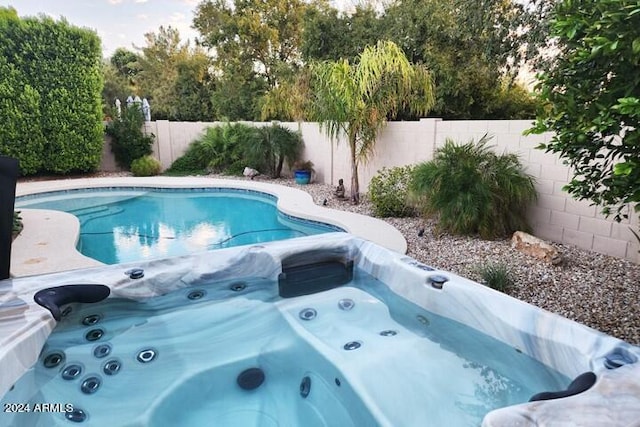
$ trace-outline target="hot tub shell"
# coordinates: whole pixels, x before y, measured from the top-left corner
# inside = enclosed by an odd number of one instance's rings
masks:
[[[640,418],[640,364],[630,363],[611,370],[604,365],[610,354],[622,352],[637,360],[640,355],[640,348],[448,272],[433,269],[411,258],[345,233],[330,233],[278,242],[217,250],[186,256],[125,265],[104,266],[80,270],[0,281],[0,396],[5,395],[12,386],[37,360],[44,343],[56,324],[50,312],[33,301],[34,294],[41,289],[61,285],[94,283],[107,285],[111,290],[110,297],[140,300],[162,295],[177,289],[193,287],[216,280],[229,280],[239,277],[261,277],[277,283],[283,272],[283,261],[305,252],[317,254],[339,252],[340,256],[387,285],[395,293],[429,311],[472,327],[555,369],[571,379],[586,371],[594,371],[598,378],[594,386],[581,394],[561,399],[525,403],[492,411],[484,417],[483,426],[544,425],[570,424],[577,425],[631,425]],[[133,279],[124,273],[134,267],[143,268],[144,278]]]

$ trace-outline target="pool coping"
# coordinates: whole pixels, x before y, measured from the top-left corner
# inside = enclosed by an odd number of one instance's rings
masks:
[[[82,188],[89,189],[128,187],[155,188],[230,188],[263,192],[277,198],[277,207],[282,213],[303,219],[322,222],[340,227],[351,234],[402,254],[407,252],[407,242],[396,228],[379,219],[350,212],[336,210],[316,205],[311,195],[301,189],[246,179],[222,179],[203,177],[106,177],[24,182],[17,184],[16,197],[48,192],[73,190]],[[76,250],[80,227],[78,219],[73,215],[58,211],[22,208],[17,208],[21,213],[25,227],[12,244],[11,265],[11,276],[18,277],[57,272],[99,266],[104,264],[83,255]]]

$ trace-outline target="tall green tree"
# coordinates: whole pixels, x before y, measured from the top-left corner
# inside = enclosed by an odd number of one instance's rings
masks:
[[[345,60],[322,62],[314,66],[309,105],[309,118],[318,121],[332,138],[345,133],[350,151],[351,177],[351,198],[354,203],[358,203],[360,198],[359,191],[358,165],[371,155],[379,132],[385,126],[387,119],[395,117],[400,110],[405,109],[421,115],[427,113],[434,104],[434,84],[430,73],[425,67],[411,64],[398,46],[388,41],[380,41],[374,46],[366,47],[354,65]]]
[[[303,20],[306,4],[300,0],[266,0],[262,1],[246,0],[237,0],[230,2],[223,0],[206,0],[197,5],[193,24],[202,36],[202,45],[215,49],[215,59],[217,67],[224,73],[227,69],[227,65],[236,63],[251,64],[255,73],[265,79],[269,87],[274,87],[281,81],[290,77],[300,65],[300,54],[299,50],[303,28]]]
[[[266,92],[268,88],[267,83],[265,79],[257,75],[253,69],[253,65],[239,61],[232,62],[230,61],[225,66],[223,70],[217,70],[218,75],[215,84],[215,88],[212,93],[211,100],[215,117],[231,121],[248,120],[258,119],[261,98]]]
[[[138,96],[148,98],[153,108],[153,118],[158,119],[171,119],[173,111],[172,104],[175,100],[174,93],[174,86],[178,77],[178,62],[188,54],[188,46],[181,42],[179,32],[174,28],[161,26],[158,31],[145,34],[145,46],[140,49],[140,54],[136,66],[139,70],[135,79]]]
[[[102,69],[104,84],[102,92],[103,113],[105,117],[112,117],[117,113],[114,113],[115,109],[115,102],[117,98],[122,102],[124,102],[128,96],[135,92],[135,87],[129,78],[120,74],[116,68],[106,60],[102,65]]]
[[[456,0],[452,1],[432,0],[397,0],[390,5],[382,18],[387,38],[397,43],[406,53],[411,62],[425,64],[433,73],[437,83],[436,104],[431,114],[448,119],[526,118],[535,115],[535,101],[530,97],[523,96],[522,90],[513,80],[525,59],[523,45],[531,46],[531,52],[535,52],[533,41],[526,45],[524,36],[530,32],[524,30],[522,17],[528,14],[519,3],[506,0]],[[518,108],[511,108],[514,103]]]
[[[115,69],[118,74],[133,81],[140,70],[139,71],[138,64],[140,57],[137,53],[124,48],[117,48],[108,61]]]
[[[522,61],[533,71],[540,71],[548,69],[555,60],[554,52],[556,39],[551,36],[551,26],[554,6],[558,0],[528,0],[524,5],[521,13],[518,17],[513,28],[517,28],[518,43],[514,44],[520,52]]]
[[[633,0],[606,0],[600,1],[573,0],[556,3],[551,34],[557,38],[558,56],[554,66],[540,76],[540,96],[550,107],[541,112],[532,132],[554,131],[554,135],[549,143],[539,146],[547,151],[557,153],[573,168],[574,176],[565,189],[576,198],[589,200],[603,207],[606,214],[615,214],[617,221],[627,215],[623,209],[628,203],[635,207],[637,213],[640,209],[640,2]]]
[[[172,104],[174,108],[173,114],[174,120],[187,121],[210,121],[214,120],[216,116],[213,109],[212,100],[212,94],[215,87],[215,80],[209,69],[211,65],[210,59],[202,49],[196,48],[188,55],[183,59],[177,63],[177,77],[173,87],[174,103]]]
[[[103,71],[104,85],[102,93],[103,105],[103,110],[106,117],[114,117],[115,103],[117,98],[123,103],[129,95],[136,93],[135,82],[136,77],[139,71],[138,64],[140,57],[137,53],[123,48],[118,48],[107,61],[103,61],[102,68]]]
[[[384,35],[383,21],[377,12],[369,5],[358,5],[352,13],[341,12],[327,4],[318,2],[309,6],[305,14],[304,30],[301,42],[301,51],[304,61],[317,61],[346,59],[353,62],[366,46],[373,45]]]
[[[145,33],[146,45],[141,48],[141,53],[134,65],[126,65],[137,70],[133,78],[136,92],[139,96],[148,98],[151,104],[153,118],[158,119],[181,120],[213,120],[213,114],[211,100],[211,95],[214,84],[214,79],[210,72],[211,62],[203,49],[199,47],[191,48],[188,42],[183,43],[177,30],[171,27],[165,27],[161,26],[156,33]]]
[[[259,118],[261,99],[265,93],[293,79],[301,65],[300,47],[303,30],[303,17],[308,6],[303,0],[267,0],[258,2],[251,0],[204,0],[197,6],[193,23],[201,35],[201,43],[213,52],[217,79],[212,98],[213,109],[219,117],[223,117],[229,120],[253,120]]]

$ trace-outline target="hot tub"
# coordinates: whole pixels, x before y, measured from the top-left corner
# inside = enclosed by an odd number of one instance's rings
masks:
[[[469,425],[502,426],[525,425],[628,425],[640,419],[640,389],[639,348],[447,272],[439,271],[407,257],[345,233],[331,233],[279,242],[232,248],[136,264],[107,266],[0,282],[0,393],[3,409],[0,425],[50,426],[57,425],[198,426],[202,425],[325,426],[442,426]],[[108,298],[90,303],[72,302],[70,295],[88,284],[108,292]],[[595,374],[596,382],[575,395],[564,397],[573,379],[587,372]],[[34,303],[34,295],[55,301],[57,292],[67,292],[62,305],[46,308]],[[529,401],[530,397],[546,391],[545,400]]]

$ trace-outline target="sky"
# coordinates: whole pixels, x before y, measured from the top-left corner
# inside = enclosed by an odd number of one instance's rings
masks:
[[[196,6],[200,0],[0,0],[0,6],[10,6],[17,10],[19,17],[45,15],[57,19],[64,17],[70,24],[95,30],[101,39],[103,48],[103,56],[108,58],[119,46],[134,51],[134,46],[142,47],[146,46],[144,33],[157,32],[160,26],[171,26],[179,31],[182,41],[189,39],[193,41],[198,34],[191,26]]]

